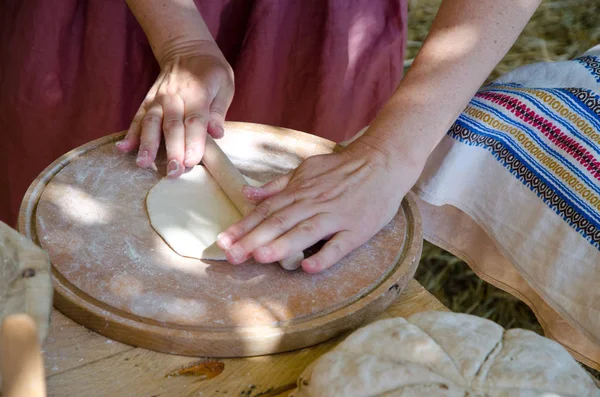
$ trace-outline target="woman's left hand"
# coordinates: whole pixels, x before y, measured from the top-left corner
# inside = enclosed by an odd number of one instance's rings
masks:
[[[399,162],[393,160],[391,155],[369,143],[367,137],[362,137],[339,153],[309,157],[296,170],[261,187],[244,186],[244,194],[248,200],[259,203],[253,212],[220,234],[217,243],[225,251],[229,262],[239,265],[251,257],[262,264],[279,261],[292,254],[303,250],[324,239],[331,238],[316,254],[303,260],[302,267],[306,272],[313,273],[319,272],[332,266],[353,250],[366,242],[393,219],[405,195],[419,177],[420,169],[410,169]]]

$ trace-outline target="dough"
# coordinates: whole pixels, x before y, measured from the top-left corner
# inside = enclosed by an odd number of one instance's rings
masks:
[[[226,260],[225,254],[216,244],[217,235],[228,227],[243,217],[204,166],[198,165],[177,179],[162,178],[148,193],[146,201],[149,219],[152,226],[155,230],[176,253],[183,256],[200,259],[215,260]],[[249,178],[245,177],[248,183],[260,187],[260,183]]]
[[[298,388],[289,397],[393,397],[423,396],[524,397],[600,397],[600,392],[591,376],[558,343],[529,331],[521,329],[504,330],[499,324],[472,315],[432,311],[418,313],[409,317],[379,320],[355,331],[337,346],[308,366],[298,380]]]

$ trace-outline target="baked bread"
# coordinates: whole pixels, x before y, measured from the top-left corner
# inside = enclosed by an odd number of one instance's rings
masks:
[[[471,315],[443,312],[422,312],[409,317],[380,320],[355,331],[335,348],[311,364],[298,379],[298,388],[290,395],[296,397],[326,397],[425,396],[429,397],[448,396],[499,396],[522,397],[543,396],[600,396],[600,392],[593,379],[560,344],[527,330],[519,329],[505,330],[494,322]]]

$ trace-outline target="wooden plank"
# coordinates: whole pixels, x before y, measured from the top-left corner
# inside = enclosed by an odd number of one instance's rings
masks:
[[[50,330],[46,341],[42,349],[45,359],[45,368],[47,376],[55,375],[105,358],[122,352],[134,349],[133,347],[110,340],[77,324],[56,310],[53,310],[50,323]]]
[[[241,359],[226,359],[216,361],[224,365],[222,372],[211,379],[205,379],[201,376],[191,376],[165,377],[174,371],[200,363],[203,359],[165,354],[127,346],[117,343],[105,343],[106,339],[75,324],[60,314],[56,314],[59,321],[53,322],[51,335],[53,340],[45,349],[48,363],[55,362],[63,366],[55,372],[50,372],[47,380],[49,396],[80,395],[107,396],[122,395],[125,391],[128,396],[225,396],[267,397],[286,396],[295,386],[296,380],[306,366],[336,345],[343,336],[313,347],[283,354]],[[448,310],[421,286],[415,280],[411,280],[403,292],[382,317],[407,316],[425,310]]]
[[[199,359],[165,354],[141,349],[133,349],[48,378],[49,396],[79,395],[114,396],[126,391],[128,396],[171,396],[198,395],[213,396],[221,394],[228,395],[269,395],[269,391],[282,391],[293,388],[298,375],[306,365],[332,347],[332,344],[322,344],[315,348],[275,355],[241,359],[227,359],[219,361],[225,366],[223,372],[212,379],[203,380],[194,376],[167,377],[167,375],[181,368],[199,363]]]
[[[445,306],[414,279],[412,279],[396,301],[385,311],[382,317],[408,317],[413,314],[425,311],[451,311]]]

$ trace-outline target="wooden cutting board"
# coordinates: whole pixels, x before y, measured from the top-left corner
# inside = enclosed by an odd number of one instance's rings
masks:
[[[19,222],[20,230],[41,245],[50,255],[55,292],[55,306],[66,315],[84,326],[110,338],[132,345],[163,352],[197,356],[236,357],[260,355],[292,350],[316,344],[360,325],[380,315],[400,293],[414,274],[422,246],[420,218],[414,201],[410,196],[405,199],[396,216],[382,231],[331,269],[315,276],[301,271],[288,272],[276,264],[266,265],[250,262],[242,266],[233,266],[225,262],[202,261],[178,256],[150,226],[145,205],[145,196],[164,174],[165,158],[157,159],[157,170],[143,170],[135,166],[135,154],[123,155],[113,145],[123,134],[114,134],[89,143],[66,154],[51,165],[31,185],[23,201]],[[217,142],[242,173],[261,182],[266,182],[297,167],[301,161],[312,155],[330,153],[335,146],[332,142],[292,130],[245,123],[227,123],[225,137]]]

